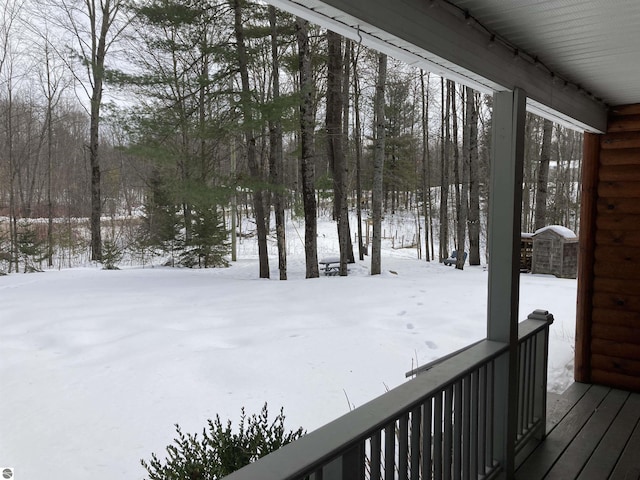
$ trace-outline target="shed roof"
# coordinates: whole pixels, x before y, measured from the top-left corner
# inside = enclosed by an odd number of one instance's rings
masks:
[[[566,227],[558,225],[550,225],[539,229],[534,232],[534,237],[541,234],[549,231],[554,233],[564,238],[569,239],[577,239],[577,235],[573,231]]]

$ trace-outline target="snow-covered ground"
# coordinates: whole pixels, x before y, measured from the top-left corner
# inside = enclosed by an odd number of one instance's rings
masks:
[[[415,249],[392,249],[390,240],[385,242],[382,276],[368,276],[368,258],[350,267],[350,276],[304,280],[303,249],[295,229],[289,230],[289,281],[277,281],[277,257],[271,258],[272,280],[257,280],[257,261],[251,241],[241,245],[239,261],[227,269],[201,270],[129,267],[113,272],[91,267],[0,277],[0,467],[13,467],[18,480],[84,480],[141,479],[146,474],[139,461],[155,452],[163,457],[165,446],[173,442],[177,422],[184,432],[198,432],[217,414],[236,423],[242,406],[250,413],[258,412],[266,400],[274,416],[283,405],[288,428],[313,429],[405,381],[405,372],[484,337],[486,325],[487,270],[483,267],[466,267],[464,271],[416,259]],[[521,319],[536,308],[548,309],[556,316],[551,335],[549,388],[560,392],[571,382],[575,319],[576,281],[528,274],[521,276]],[[337,252],[333,223],[320,224],[319,257]]]

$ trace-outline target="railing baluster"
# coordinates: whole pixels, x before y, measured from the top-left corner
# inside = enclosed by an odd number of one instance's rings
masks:
[[[371,480],[381,480],[381,454],[382,432],[378,430],[370,439],[371,450],[370,457],[370,476]]]
[[[385,426],[385,444],[384,448],[385,454],[384,464],[385,480],[393,480],[395,477],[395,437],[396,423],[395,421]]]
[[[488,393],[487,384],[487,366],[485,365],[479,370],[479,403],[478,407],[479,415],[478,448],[478,470],[481,475],[484,475],[486,471],[486,450],[487,436],[486,432],[487,424],[487,402],[486,402]]]
[[[526,395],[524,416],[525,420],[525,428],[527,432],[531,427],[533,422],[530,414],[532,402],[533,388],[531,375],[534,369],[535,361],[533,345],[534,345],[535,340],[533,336],[526,341],[527,348],[526,346],[527,365],[525,383],[526,381]]]
[[[470,478],[477,478],[478,474],[478,433],[479,414],[478,407],[478,393],[479,389],[478,384],[478,371],[471,372],[471,430],[469,436],[471,456],[470,473]]]
[[[365,461],[364,440],[351,448],[342,455],[341,476],[342,480],[365,480]]]
[[[408,446],[409,440],[408,424],[409,420],[409,414],[407,413],[400,417],[399,422],[398,434],[399,436],[398,463],[398,476],[399,480],[408,480],[408,470],[409,450]]]
[[[434,480],[439,480],[443,478],[443,429],[443,403],[442,392],[440,392],[433,398],[435,399],[434,412],[434,420],[433,431],[434,435],[433,446],[433,469],[434,471],[433,476]]]
[[[469,470],[471,454],[469,438],[471,429],[471,382],[470,376],[466,375],[463,380],[463,439],[464,437],[462,467],[464,479],[469,479]]]
[[[443,479],[447,480],[451,479],[452,467],[452,444],[453,434],[452,430],[453,414],[453,389],[450,385],[445,391],[445,401],[444,444],[443,473]]]
[[[518,400],[517,427],[517,437],[521,436],[524,429],[524,411],[525,389],[524,387],[525,383],[525,374],[524,349],[524,345],[520,344],[517,352],[518,370]]]
[[[422,478],[425,479],[432,479],[433,453],[433,407],[432,405],[433,399],[429,397],[422,407],[423,411],[422,418]]]
[[[486,459],[487,471],[493,467],[493,461],[494,457],[493,452],[494,424],[494,407],[495,409],[494,401],[495,379],[495,361],[491,361],[488,365],[487,380],[487,419],[486,454],[485,461]]]
[[[535,416],[536,383],[536,372],[538,363],[536,358],[538,335],[534,335],[531,339],[530,350],[530,359],[531,365],[528,376],[529,386],[529,406],[528,411],[529,425],[533,425],[536,419]]]
[[[420,457],[421,413],[421,407],[418,406],[411,411],[411,430],[410,435],[411,439],[410,444],[410,476],[411,480],[420,480]]]
[[[466,440],[463,440],[463,413],[462,409],[463,385],[461,379],[454,384],[453,430],[453,478],[457,480],[461,479],[462,465],[462,450],[463,444],[466,444]]]

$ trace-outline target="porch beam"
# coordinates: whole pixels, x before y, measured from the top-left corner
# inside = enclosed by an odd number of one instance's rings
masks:
[[[523,55],[514,55],[514,51],[498,41],[491,42],[489,33],[466,19],[463,13],[445,2],[438,0],[266,0],[271,4],[389,55],[397,59],[489,94],[498,91],[512,90],[517,86],[527,91],[530,110],[544,117],[579,130],[603,133],[606,129],[606,106],[581,90],[564,82]]]
[[[524,137],[526,110],[526,96],[524,90],[516,89],[512,92],[498,92],[494,94],[492,138],[492,154],[490,172],[490,202],[488,238],[489,258],[487,340],[509,343],[508,355],[503,357],[496,365],[495,392],[495,433],[494,452],[503,466],[507,478],[512,478],[514,470],[517,420],[517,361],[520,251]]]

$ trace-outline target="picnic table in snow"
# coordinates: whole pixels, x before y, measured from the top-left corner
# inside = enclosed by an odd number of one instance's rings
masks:
[[[338,275],[340,268],[340,257],[325,257],[318,262],[321,267],[321,271],[326,275]]]

